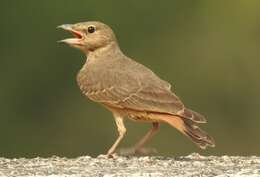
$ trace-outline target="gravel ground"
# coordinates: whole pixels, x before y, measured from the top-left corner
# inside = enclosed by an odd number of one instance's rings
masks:
[[[25,159],[26,158],[12,159],[0,158],[0,176],[13,176],[18,177],[31,176],[70,177],[167,177],[178,176],[176,177],[184,176],[186,177],[191,176],[193,177],[198,176],[202,177],[217,176],[221,177],[238,176],[248,177],[249,176],[260,177],[260,157],[252,156],[248,157],[234,156],[223,156],[219,157],[215,156],[201,156],[195,153],[187,156],[175,157],[161,157],[157,156],[153,157],[117,157],[116,159],[94,158],[88,156],[84,156],[72,159],[58,157]]]

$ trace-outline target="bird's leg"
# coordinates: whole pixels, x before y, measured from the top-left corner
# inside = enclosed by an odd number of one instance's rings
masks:
[[[117,147],[123,138],[126,132],[126,129],[124,125],[123,118],[117,115],[114,115],[115,120],[117,127],[119,135],[117,139],[110,149],[108,150],[107,155],[108,157],[112,157],[111,156],[113,157],[113,154],[114,154]]]
[[[147,148],[147,149],[142,147],[158,132],[159,128],[159,123],[157,122],[153,122],[152,125],[153,125],[151,129],[146,133],[144,137],[142,137],[140,141],[137,141],[139,142],[135,144],[132,148],[128,149],[122,149],[120,153],[120,154],[125,155],[142,154],[147,154],[156,152],[156,150]]]
[[[159,123],[157,122],[153,122],[152,125],[152,127],[139,142],[134,145],[133,149],[135,153],[139,153],[144,154],[142,153],[146,154],[145,151],[145,149],[143,149],[143,146],[158,132],[159,128]]]

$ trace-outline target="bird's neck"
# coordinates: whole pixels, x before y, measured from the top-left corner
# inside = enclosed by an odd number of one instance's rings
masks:
[[[105,46],[98,48],[93,51],[90,51],[86,54],[87,58],[89,61],[93,59],[98,60],[98,59],[113,58],[118,58],[116,57],[124,55],[121,50],[117,43],[118,42],[112,42],[110,43]]]

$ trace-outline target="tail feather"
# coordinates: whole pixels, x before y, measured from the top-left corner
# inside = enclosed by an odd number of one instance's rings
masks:
[[[159,115],[160,119],[161,120],[169,124],[177,129],[182,133],[188,137],[198,146],[202,149],[206,149],[206,147],[211,146],[209,147],[214,147],[215,145],[214,139],[210,136],[204,131],[202,130],[191,120],[176,116],[170,115]]]
[[[193,122],[186,120],[185,119],[184,124],[185,128],[184,131],[187,136],[196,144],[201,148],[204,149],[208,146],[212,147],[216,146],[215,145],[214,139],[210,136],[204,131],[202,130],[196,125]]]
[[[205,123],[207,122],[205,117],[202,115],[196,112],[186,108],[185,108],[180,111],[178,113],[179,116],[192,121],[196,123]]]

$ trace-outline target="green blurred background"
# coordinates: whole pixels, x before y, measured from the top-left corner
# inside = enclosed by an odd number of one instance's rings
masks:
[[[0,91],[0,156],[9,157],[28,157],[57,155],[61,156],[74,157],[81,155],[90,155],[94,156],[105,152],[112,144],[117,136],[117,131],[112,116],[107,110],[88,100],[81,94],[75,80],[75,76],[85,61],[84,55],[78,51],[65,45],[60,45],[55,41],[68,37],[66,33],[55,28],[60,24],[96,20],[102,21],[110,25],[116,33],[122,49],[126,54],[154,70],[159,76],[173,84],[173,89],[187,106],[205,115],[208,119],[208,124],[203,126],[215,139],[217,144],[216,148],[204,151],[200,150],[185,137],[168,125],[162,125],[161,130],[147,146],[157,148],[159,155],[184,155],[193,152],[198,152],[207,155],[260,155],[260,57],[260,0],[221,0],[217,1],[199,0],[171,0],[163,1],[135,0],[131,1],[69,0],[48,0],[42,1],[28,0],[24,1],[16,0],[1,0],[0,17],[1,21],[0,32],[0,76],[1,80]],[[128,133],[120,147],[126,147],[135,143],[152,125],[127,122]]]

